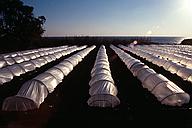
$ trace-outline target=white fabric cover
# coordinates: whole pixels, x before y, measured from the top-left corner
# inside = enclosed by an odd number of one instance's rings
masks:
[[[40,57],[40,54],[37,52],[33,53],[35,54],[36,58]]]
[[[104,45],[101,45],[97,54],[95,62],[93,67],[91,71],[91,79],[89,82],[90,87],[89,92],[89,93],[91,96],[88,100],[87,102],[89,106],[100,107],[114,107],[121,103],[120,102],[118,98],[116,96],[118,92],[115,85],[114,86],[114,81],[111,75],[110,66],[109,67],[108,57],[106,53],[106,50]]]
[[[168,70],[169,67],[174,64],[172,61],[166,61],[168,62],[164,63],[163,68],[166,70]]]
[[[31,62],[29,61],[27,62],[23,62],[19,64],[25,71],[25,72],[29,72],[30,71],[35,70],[36,66]]]
[[[70,69],[67,67],[61,64],[57,64],[59,65],[53,66],[61,70],[64,75],[65,76],[66,76],[70,73]]]
[[[64,79],[64,75],[63,72],[59,69],[54,67],[49,69],[45,72],[47,72],[51,74],[56,78],[59,83],[62,82],[63,77]]]
[[[177,86],[172,82],[168,81],[170,82],[165,82],[161,83],[157,86],[155,88],[152,92],[162,104],[170,105],[175,106],[180,106],[185,103],[188,103],[190,99],[190,96]]]
[[[53,58],[52,60],[52,56],[51,58],[48,54],[47,56],[43,56],[42,59],[48,61],[46,62],[50,62],[54,60]]]
[[[29,61],[31,59],[29,55],[23,55],[24,62],[25,61]]]
[[[100,59],[96,61],[98,62],[94,64],[94,67],[97,66],[104,65],[109,66],[109,64],[108,60],[104,59],[100,60]],[[97,68],[98,67],[96,67],[96,68]]]
[[[111,76],[111,75],[102,74],[98,74],[98,75],[93,76],[90,81],[89,84],[90,86],[94,84],[95,82],[100,81],[109,81],[113,83],[114,83],[114,81],[112,77]]]
[[[187,68],[183,67],[182,69],[181,67],[177,73],[177,75],[184,79],[184,80],[188,80],[188,79],[192,74],[192,69]]]
[[[133,59],[127,63],[126,61],[125,63],[128,69],[130,69],[132,65],[133,65],[140,62],[140,61],[136,59]]]
[[[2,111],[24,111],[37,109],[38,107],[36,103],[30,99],[22,97],[16,96],[11,96],[13,97],[9,97],[4,100],[2,107]]]
[[[140,62],[135,64],[130,68],[131,73],[132,71],[133,76],[137,76],[138,75],[138,71],[145,68],[150,68],[148,66],[144,65],[145,64]]]
[[[38,107],[44,100],[46,96],[47,98],[48,92],[48,91],[45,85],[40,82],[36,80],[32,79],[32,80],[25,82],[17,94],[17,96],[24,97],[26,97],[34,101],[37,105]]]
[[[89,106],[96,107],[113,107],[111,108],[115,107],[120,104],[120,100],[116,96],[108,94],[100,94],[98,95],[94,95],[89,98],[87,102]]]
[[[39,75],[34,78],[35,80],[39,80],[41,82],[46,86],[49,91],[50,94],[59,83],[59,81],[52,75],[48,73],[43,73]]]
[[[6,61],[4,60],[0,60],[0,68],[1,68],[7,65]]]
[[[91,86],[89,90],[89,94],[91,95],[102,94],[108,94],[115,95],[116,96],[118,91],[117,90],[115,86],[113,85],[115,84],[108,81],[99,81],[94,84],[92,85]]]
[[[1,68],[0,71],[0,85],[2,85],[4,83],[11,81],[13,78],[13,74],[6,68]]]
[[[144,80],[144,82],[142,84],[143,87],[149,89],[147,90],[151,91],[159,84],[164,82],[168,82],[169,80],[167,78],[160,74],[153,74],[149,76]]]
[[[183,66],[176,63],[172,64],[168,69],[168,71],[169,71],[174,74],[178,72],[180,68],[184,67]]]
[[[159,66],[158,64],[160,59],[159,57],[155,57],[157,58],[153,59],[152,63]]]
[[[144,69],[139,70],[137,74],[137,78],[143,83],[146,78],[151,75],[154,75],[155,74],[154,70],[147,68],[142,68]]]
[[[40,59],[39,57],[38,59],[30,60],[35,66],[35,67],[39,67],[38,68],[44,65],[45,63],[40,61],[39,59]],[[43,58],[41,58],[41,59],[42,59]]]
[[[148,53],[148,57],[146,57],[146,61],[147,59],[150,63],[151,62],[156,59],[156,56],[150,55]]]
[[[164,65],[167,61],[163,59],[159,59],[159,61],[157,61],[157,65],[160,67]]]
[[[44,56],[45,54],[45,52],[43,51],[39,51],[40,56]]]
[[[188,81],[192,83],[192,75],[190,75],[190,78],[189,76]]]
[[[184,58],[179,62],[182,64],[186,65],[189,60],[189,59]]]
[[[188,68],[192,68],[192,60],[188,60],[190,61],[187,61],[186,65]]]
[[[101,69],[96,69],[93,73],[92,71],[91,77],[92,77],[99,74],[104,74],[111,75],[111,74],[110,70],[108,70],[104,68],[105,69],[99,70]]]
[[[147,88],[153,94],[157,97],[157,100],[164,104],[172,106],[180,106],[189,102],[190,100],[190,96],[177,86],[166,78],[160,74],[158,74],[154,71],[151,69],[147,68],[143,68],[143,65],[139,64],[136,64],[131,67],[131,71],[133,72],[136,70],[134,69],[139,69],[139,70],[136,76],[142,82],[142,86],[145,88]],[[186,77],[187,76],[188,79],[190,73],[185,70],[187,68],[181,68],[177,73],[180,71],[182,76],[184,73]],[[168,64],[162,66],[168,68],[175,63],[172,62],[170,61],[165,62]],[[122,53],[119,49],[112,45],[110,46],[118,55],[120,51]],[[124,54],[126,54],[125,52]],[[120,57],[121,59],[121,56]],[[184,70],[181,70],[182,69]]]
[[[78,62],[81,62],[82,61],[82,57],[80,55],[76,54],[74,56],[76,60],[77,58]]]
[[[70,62],[73,66],[73,67],[77,65],[78,64],[78,60],[74,58],[69,58],[65,59],[65,60]]]
[[[40,57],[36,59],[41,66],[42,66],[48,63],[48,62],[45,58],[47,57]],[[52,59],[51,61],[53,61]]]
[[[14,76],[20,76],[20,75],[25,73],[24,69],[18,64],[14,64],[14,65],[7,66],[6,68],[7,68],[12,72]]]
[[[91,73],[91,74],[95,74],[93,73],[97,70],[105,69],[103,70],[109,70],[110,72],[110,67],[109,66],[105,64],[106,65],[100,64],[102,65],[97,65],[92,68]]]
[[[12,58],[4,58],[4,59],[8,65],[12,65],[15,64],[15,60]]]
[[[65,60],[60,63],[61,64],[65,66],[71,71],[72,71],[74,66],[73,65],[71,62]]]
[[[12,59],[14,59],[16,63],[20,63],[24,61],[23,57],[19,56],[17,56]]]
[[[39,107],[40,105],[44,100],[47,97],[48,93],[51,93],[59,83],[59,81],[60,83],[63,77],[64,79],[64,72],[63,74],[58,65],[60,65],[68,69],[69,70],[66,66],[59,64],[58,64],[45,72],[41,74],[40,74],[31,80],[24,83],[20,90],[19,91],[16,96],[6,98],[3,103],[3,107],[2,110],[9,111],[25,111],[35,109]],[[96,47],[91,47],[84,50],[86,54],[84,54],[84,56],[88,54],[89,52],[95,48]]]
[[[29,54],[30,58],[32,59],[36,59],[37,58],[34,53],[30,53],[32,54]]]
[[[52,60],[56,60],[57,59],[55,55],[53,54],[51,54],[47,56],[51,57]]]
[[[58,60],[62,55],[60,52],[57,52],[53,54],[55,55]]]

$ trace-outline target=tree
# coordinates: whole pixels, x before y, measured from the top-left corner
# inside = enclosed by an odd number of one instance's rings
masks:
[[[44,16],[35,17],[33,13],[33,10],[34,8],[30,6],[24,5],[22,1],[18,0],[0,0],[0,36],[1,42],[6,42],[6,43],[9,49],[12,45],[12,47],[18,49],[18,45],[19,47],[19,49],[29,47],[30,44],[35,40],[36,40],[40,39],[42,35],[45,30],[43,28],[43,24],[44,24],[46,20]]]

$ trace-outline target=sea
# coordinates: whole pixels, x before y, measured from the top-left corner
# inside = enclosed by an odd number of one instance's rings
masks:
[[[73,38],[71,39],[79,37],[81,38],[88,37],[98,38],[100,40],[106,39],[107,40],[129,40],[127,41],[134,40],[132,41],[137,40],[141,40],[154,43],[161,44],[179,44],[185,39],[192,39],[192,37],[180,37],[176,36],[178,37],[170,36],[67,36],[63,37],[48,37],[46,38],[53,39],[62,39],[60,40],[67,38]]]
[[[151,36],[153,37],[146,36],[148,37],[142,36],[112,36],[114,37],[110,37],[112,38],[124,40],[135,40],[133,39],[138,40],[136,39],[140,40],[138,39],[145,40],[149,40],[150,42],[164,44],[179,44],[185,39],[192,39],[192,36],[191,38],[189,37],[173,37],[169,36],[171,37],[164,36],[166,37],[160,36]]]

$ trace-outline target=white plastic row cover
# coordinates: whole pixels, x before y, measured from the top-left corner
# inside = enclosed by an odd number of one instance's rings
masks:
[[[191,58],[192,54],[192,47],[190,45],[186,45],[186,47],[184,47],[180,45],[149,45],[150,48],[156,50],[170,53],[183,56],[183,57],[187,57]],[[146,45],[142,45],[145,46],[147,49],[147,46]]]
[[[31,60],[17,64],[12,64],[14,65],[7,66],[3,68],[0,68],[0,85],[1,85],[12,80],[14,76],[20,76],[20,75],[30,71],[36,70],[35,69],[40,67],[48,63],[60,58],[61,57],[71,53],[77,50],[83,49],[85,47],[76,47],[74,48],[69,48],[69,49],[58,52],[48,55],[43,56],[36,59]]]
[[[113,79],[111,75],[110,66],[108,60],[108,58],[104,44],[103,46],[102,44],[98,51],[94,65],[91,71],[91,79],[89,82],[90,87],[89,92],[89,93],[91,96],[88,100],[87,102],[89,106],[100,107],[114,107],[121,103],[120,102],[120,101],[117,96],[116,96],[118,92]]]
[[[38,58],[42,56],[44,56],[56,53],[57,54],[61,52],[62,51],[66,50],[70,48],[76,48],[77,46],[68,47],[66,46],[61,46],[59,47],[46,49],[40,50],[42,51],[34,50],[34,52],[27,54],[15,54],[17,55],[13,54],[16,56],[4,57],[6,58],[0,58],[0,68],[10,65],[12,65],[16,63],[21,63],[25,61],[27,61]],[[9,53],[8,55],[10,55]]]
[[[188,68],[192,68],[192,59],[191,61],[192,54],[190,57],[186,57],[182,55],[178,55],[178,53],[172,53],[169,51],[157,50],[156,48],[158,47],[153,47],[142,45],[144,46],[136,46],[135,48],[139,49],[143,51],[153,55],[156,56],[160,56],[161,58],[168,59],[176,63],[179,63],[184,65],[188,67]],[[173,46],[174,48],[174,45]]]
[[[57,85],[62,82],[62,81],[67,74],[71,71],[72,71],[73,67],[77,65],[80,61],[81,62],[84,57],[91,51],[96,47],[94,46],[90,46],[92,47],[87,48],[64,60],[62,62],[55,66],[40,74],[31,80],[28,81],[23,84],[16,96],[9,97],[4,100],[2,110],[7,111],[25,111],[33,109],[37,109],[47,96],[49,93],[53,92]],[[75,65],[74,65],[68,61],[73,60],[76,59],[77,59],[77,64]],[[61,70],[64,68],[59,68],[58,65],[59,65],[66,68],[68,72]],[[70,63],[70,65],[65,65],[65,63]],[[19,108],[16,106],[20,106]],[[72,67],[72,68],[70,67],[71,65]]]
[[[179,87],[169,80],[162,75],[161,74],[157,74],[154,70],[150,68],[146,65],[138,60],[132,57],[128,54],[126,53],[122,50],[112,45],[110,47],[113,49],[120,58],[127,66],[127,67],[133,74],[135,76],[141,81],[143,87],[148,89],[150,92],[156,96],[157,100],[164,104],[172,106],[180,106],[189,102],[190,98],[190,96],[181,89]],[[118,46],[122,47],[121,45]]]
[[[69,46],[63,45],[65,46],[60,46],[47,48],[43,48],[33,49],[21,51],[19,51],[8,53],[0,54],[0,59],[5,58],[12,57],[21,56],[28,55],[32,53],[37,53],[37,52],[41,54],[41,52],[49,51],[62,49],[67,47]]]
[[[9,57],[0,59],[0,68],[11,65],[16,64],[17,64],[27,61],[39,58],[45,56],[51,55],[57,58],[60,56],[62,56],[62,54],[66,54],[62,52],[66,50],[75,49],[80,50],[79,47],[75,46],[70,46],[72,47],[59,47],[51,49],[44,51],[37,52],[24,55],[22,55],[14,57]],[[87,46],[81,46],[81,49],[85,48]]]
[[[137,55],[147,60],[147,61],[152,62],[152,63],[158,65],[156,66],[162,67],[166,70],[171,72],[172,74],[176,74],[182,78],[184,80],[186,80],[192,83],[192,68],[189,68],[182,65],[178,63],[172,62],[172,61],[161,58],[149,53],[148,51],[143,51],[140,49],[139,49],[136,47],[133,49],[126,47],[120,46],[124,49],[128,50]]]

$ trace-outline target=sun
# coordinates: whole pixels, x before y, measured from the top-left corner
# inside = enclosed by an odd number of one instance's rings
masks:
[[[192,16],[192,0],[183,0],[183,2],[182,9],[187,13],[191,14]]]

